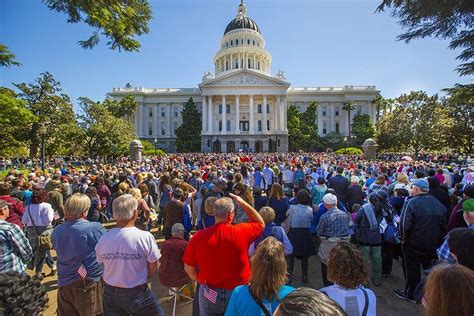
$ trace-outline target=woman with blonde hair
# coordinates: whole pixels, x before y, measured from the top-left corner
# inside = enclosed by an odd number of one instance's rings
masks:
[[[138,202],[138,217],[135,223],[136,227],[142,230],[148,230],[149,226],[148,224],[150,219],[150,209],[147,204],[145,200],[142,197],[141,191],[139,189],[133,188],[134,189],[130,189],[130,193]]]
[[[424,290],[424,296],[422,302],[426,309],[425,316],[470,316],[474,315],[474,272],[468,268],[458,264],[453,265],[443,265],[434,269],[429,275]]]
[[[251,264],[252,274],[249,281],[250,285],[242,285],[235,288],[233,292],[225,313],[226,316],[231,316],[242,315],[249,316],[272,315],[283,298],[290,293],[295,290],[293,287],[285,285],[286,279],[286,270],[287,266],[282,243],[273,237],[268,237],[259,244],[255,253],[251,259]]]
[[[289,200],[284,194],[282,186],[278,183],[274,183],[271,188],[268,202],[268,206],[272,208],[275,212],[275,221],[274,219],[275,224],[279,226],[286,218],[286,213],[289,207],[290,207]]]

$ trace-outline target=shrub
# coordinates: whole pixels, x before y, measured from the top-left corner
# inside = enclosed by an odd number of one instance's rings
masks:
[[[336,154],[347,155],[362,155],[363,153],[363,151],[361,149],[353,147],[346,147],[348,148],[343,148],[338,150],[335,152]]]

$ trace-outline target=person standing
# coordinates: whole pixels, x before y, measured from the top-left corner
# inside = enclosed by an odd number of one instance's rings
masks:
[[[198,281],[200,285],[199,292],[199,304],[200,316],[215,315],[224,315],[233,290],[236,286],[248,284],[251,272],[248,254],[249,245],[259,237],[264,228],[264,221],[258,212],[240,197],[233,194],[229,194],[231,198],[224,197],[217,200],[214,205],[215,224],[208,228],[197,232],[190,241],[183,258],[185,265],[185,270],[192,280]],[[245,223],[232,224],[235,211],[234,200],[246,213],[250,221]]]
[[[328,180],[328,188],[332,188],[336,191],[336,195],[339,201],[343,203],[345,205],[347,204],[348,192],[348,188],[350,184],[348,179],[343,176],[344,168],[340,166],[339,165],[336,169],[336,175],[332,177]]]
[[[118,222],[116,226],[104,234],[95,247],[98,262],[104,264],[104,270],[103,279],[105,283],[103,303],[104,315],[164,315],[163,310],[148,286],[147,282],[149,277],[155,273],[158,269],[161,255],[154,238],[149,232],[141,230],[135,227],[135,222],[138,217],[138,200],[129,194],[124,194],[115,199],[112,206],[114,219]]]
[[[19,200],[10,196],[11,190],[11,185],[7,183],[0,183],[0,200],[4,201],[8,204],[9,210],[9,215],[6,221],[10,223],[15,224],[21,228],[23,227],[21,220],[25,210],[23,203]]]
[[[401,214],[400,229],[403,259],[403,265],[406,284],[404,289],[395,289],[394,293],[397,297],[414,302],[414,291],[421,279],[420,266],[421,264],[425,270],[431,268],[436,257],[436,249],[440,246],[445,231],[446,223],[446,208],[435,198],[428,194],[429,188],[429,184],[427,180],[423,179],[416,179],[413,183],[413,196],[408,198],[405,202]]]
[[[90,222],[86,220],[91,203],[90,199],[86,194],[75,193],[65,202],[64,215],[65,222],[54,229],[52,236],[52,242],[57,254],[58,272],[58,293],[57,297],[58,315],[92,315],[102,313],[102,288],[100,280],[103,272],[103,265],[98,263],[96,259],[95,247],[99,240],[106,231],[101,224],[97,222]]]
[[[183,196],[184,192],[181,188],[176,188],[172,194],[172,199],[165,204],[164,209],[164,236],[166,240],[170,239],[172,236],[172,226],[177,223],[183,224],[183,220],[184,204],[181,200]],[[186,239],[188,239],[190,235],[186,234]]]
[[[349,240],[349,226],[350,218],[348,214],[336,207],[338,203],[337,198],[334,194],[328,193],[323,198],[323,204],[328,211],[322,215],[317,226],[317,236],[321,239],[321,244],[318,253],[321,263],[322,277],[324,286],[328,286],[333,284],[327,279],[327,264],[330,251],[335,247],[338,241],[343,240]]]
[[[0,273],[13,272],[24,273],[27,263],[31,260],[32,254],[32,250],[28,240],[19,227],[6,221],[9,216],[9,208],[6,202],[0,199]]]

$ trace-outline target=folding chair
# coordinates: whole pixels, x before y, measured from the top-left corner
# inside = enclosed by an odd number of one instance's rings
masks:
[[[179,287],[169,287],[165,285],[168,289],[171,296],[167,300],[167,302],[174,300],[173,305],[173,314],[171,315],[175,316],[176,314],[176,309],[178,297],[181,297],[192,302],[193,298],[184,294],[183,295],[183,290],[189,285],[193,282],[189,282]]]

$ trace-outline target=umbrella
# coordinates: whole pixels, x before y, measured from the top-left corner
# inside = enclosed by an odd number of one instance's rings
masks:
[[[401,159],[401,160],[412,161],[413,159],[409,156],[403,156]]]

